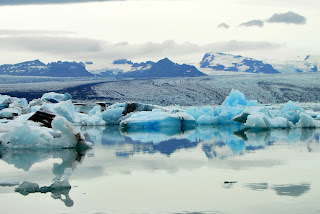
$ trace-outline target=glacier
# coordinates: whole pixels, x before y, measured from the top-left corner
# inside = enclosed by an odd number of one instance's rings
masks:
[[[232,90],[230,94],[220,106],[198,106],[186,107],[177,105],[171,106],[163,106],[140,103],[133,103],[129,102],[121,103],[117,103],[109,106],[101,105],[101,103],[76,104],[72,102],[72,98],[70,94],[61,94],[53,92],[44,94],[40,99],[33,100],[28,103],[24,98],[16,98],[5,95],[0,95],[0,101],[2,109],[0,111],[0,148],[64,148],[87,147],[91,146],[90,142],[86,142],[85,138],[79,127],[88,126],[98,126],[117,125],[123,133],[137,133],[141,132],[150,133],[172,133],[191,130],[198,126],[203,126],[208,125],[216,127],[223,126],[233,126],[245,129],[251,129],[255,130],[264,129],[272,129],[283,128],[287,129],[298,128],[320,128],[320,112],[317,104],[313,104],[303,105],[290,101],[284,104],[271,105],[261,104],[254,100],[246,100],[245,95],[238,90]]]

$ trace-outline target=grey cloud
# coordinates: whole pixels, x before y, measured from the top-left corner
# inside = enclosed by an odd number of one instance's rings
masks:
[[[102,43],[101,41],[89,39],[81,38],[56,37],[44,36],[17,36],[15,37],[0,37],[0,43],[1,49],[23,51],[39,52],[48,53],[58,53],[58,54],[62,53],[66,54],[67,53],[92,52],[96,52],[101,51]]]
[[[281,45],[273,43],[265,42],[257,42],[235,41],[220,42],[201,45],[196,44],[188,42],[182,43],[177,43],[174,41],[165,41],[160,43],[155,43],[151,42],[142,44],[135,44],[123,43],[119,44],[107,43],[103,48],[103,53],[93,53],[94,55],[98,54],[99,56],[108,57],[119,57],[124,58],[141,57],[146,57],[159,56],[164,57],[170,55],[183,55],[196,53],[215,52],[224,52],[248,50],[272,49],[281,47]]]
[[[240,24],[239,26],[251,27],[255,26],[262,27],[264,26],[264,22],[261,20],[250,20],[250,21]]]
[[[194,58],[194,55],[202,55],[207,52],[229,52],[236,51],[259,50],[271,50],[282,47],[282,45],[267,42],[231,41],[212,43],[201,45],[189,42],[181,43],[177,43],[174,41],[166,41],[159,43],[150,42],[141,44],[133,44],[125,42],[119,43],[111,43],[106,41],[83,38],[44,36],[9,36],[5,37],[0,37],[0,53],[6,53],[7,58],[18,54],[20,58],[24,57],[29,59],[31,55],[34,58],[40,58],[82,61],[89,60],[102,63],[121,58],[126,58],[134,60],[155,60],[166,57],[174,57],[183,58],[187,56]],[[2,58],[4,64],[8,62]]]
[[[278,23],[295,24],[306,24],[306,18],[303,16],[298,14],[291,11],[290,11],[286,13],[277,13],[271,16],[271,18],[267,19],[267,22],[272,23]]]
[[[76,34],[75,32],[67,31],[59,31],[41,30],[14,30],[4,29],[0,29],[0,35],[3,36],[25,36],[42,35],[71,35]]]
[[[224,23],[220,23],[218,26],[218,28],[223,28],[228,29],[230,26],[228,24]]]
[[[122,0],[1,0],[0,2],[0,6],[20,5],[29,5],[46,4],[57,4],[72,3],[76,3],[93,2],[97,2],[114,1],[124,1]]]

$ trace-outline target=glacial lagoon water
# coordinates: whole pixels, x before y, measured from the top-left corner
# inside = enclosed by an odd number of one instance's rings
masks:
[[[320,206],[318,200],[320,196],[320,129],[282,129],[254,131],[228,127],[199,126],[195,129],[182,132],[172,129],[159,132],[122,132],[116,127],[96,127],[82,128],[86,138],[94,144],[92,150],[78,151],[73,149],[53,150],[18,150],[0,151],[0,213],[116,213],[125,214],[150,213],[191,214],[234,213],[320,213]],[[26,192],[16,191],[17,185],[5,181],[17,182],[21,183],[25,181],[35,183],[42,187],[48,187],[53,180],[63,178],[69,178],[70,188],[55,189],[38,192]]]

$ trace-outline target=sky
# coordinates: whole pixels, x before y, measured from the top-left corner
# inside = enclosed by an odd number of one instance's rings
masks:
[[[102,68],[114,59],[127,58],[135,61],[158,60],[164,57],[168,57],[180,62],[200,62],[203,55],[207,52],[221,52],[239,54],[260,59],[293,57],[307,54],[320,55],[320,17],[317,12],[320,7],[320,0],[173,0],[117,0],[113,1],[73,0],[0,0],[0,64],[9,64],[29,60],[39,59],[44,62],[60,60],[77,61],[92,61],[97,69]]]

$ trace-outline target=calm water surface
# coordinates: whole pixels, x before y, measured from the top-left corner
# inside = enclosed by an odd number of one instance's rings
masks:
[[[87,139],[94,143],[93,150],[77,151],[73,149],[32,151],[28,150],[0,151],[0,209],[0,213],[124,213],[181,213],[188,214],[237,213],[320,213],[320,146],[319,142],[320,130],[306,129],[278,130],[255,132],[227,127],[216,128],[201,126],[193,130],[189,130],[182,133],[173,129],[156,132],[120,132],[117,127],[104,127],[82,128]],[[71,188],[48,190],[44,193],[34,192],[27,193],[15,191],[18,186],[1,184],[2,179],[21,183],[25,181],[36,183],[41,187],[49,187],[52,181],[68,177]],[[233,181],[237,183],[227,183]]]

